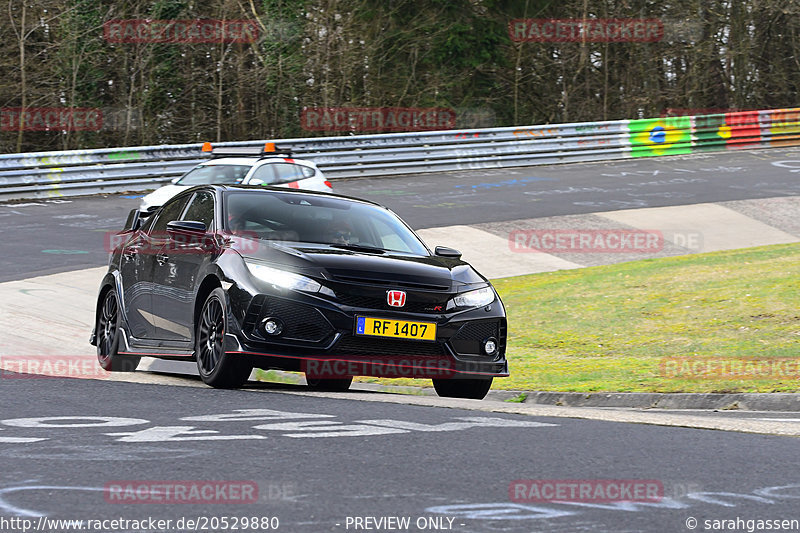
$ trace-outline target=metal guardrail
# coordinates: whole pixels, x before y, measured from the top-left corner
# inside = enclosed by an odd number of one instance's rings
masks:
[[[466,130],[460,130],[273,140],[276,144],[291,149],[298,158],[314,161],[330,179],[410,174],[414,173],[499,168],[588,161],[594,161],[776,146],[800,145],[800,108],[792,108],[707,115]],[[198,144],[149,146],[0,155],[0,199],[39,198],[152,189],[187,171],[208,157]],[[266,140],[218,143],[213,146],[261,146]]]

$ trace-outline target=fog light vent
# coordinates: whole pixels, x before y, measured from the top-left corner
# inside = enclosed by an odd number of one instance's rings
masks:
[[[483,350],[486,355],[493,355],[497,353],[498,348],[496,338],[491,337],[483,341]]]
[[[267,317],[262,320],[261,325],[262,331],[266,334],[272,336],[276,336],[281,334],[283,330],[283,323],[279,319],[271,317]]]

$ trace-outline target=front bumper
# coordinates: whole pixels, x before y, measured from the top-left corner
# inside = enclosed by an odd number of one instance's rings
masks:
[[[380,377],[443,378],[481,378],[509,376],[505,355],[507,326],[504,308],[499,300],[486,307],[448,313],[417,313],[349,306],[319,297],[295,293],[291,296],[259,294],[251,297],[231,292],[231,311],[235,318],[226,339],[226,352],[249,358],[255,367],[300,371],[318,378],[334,378],[361,375]],[[407,340],[384,337],[356,335],[355,330],[356,316],[367,316],[376,318],[437,323],[436,341]],[[280,319],[284,326],[280,336],[270,336],[261,329],[261,322],[267,317]],[[495,341],[498,349],[491,355],[483,354],[483,345],[488,338]]]

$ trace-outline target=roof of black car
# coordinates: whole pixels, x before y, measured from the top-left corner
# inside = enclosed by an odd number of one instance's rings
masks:
[[[283,187],[276,187],[261,185],[250,185],[234,184],[226,185],[216,184],[206,185],[221,191],[232,190],[245,190],[267,192],[274,192],[307,195],[325,197],[331,197],[358,202],[365,203],[381,207],[386,207],[378,203],[364,199],[340,194],[317,191],[288,189]]]

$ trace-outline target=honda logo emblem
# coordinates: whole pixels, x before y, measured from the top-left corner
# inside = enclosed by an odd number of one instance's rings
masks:
[[[389,306],[398,307],[402,307],[405,305],[406,297],[406,293],[403,291],[396,290],[387,291],[387,302]]]

